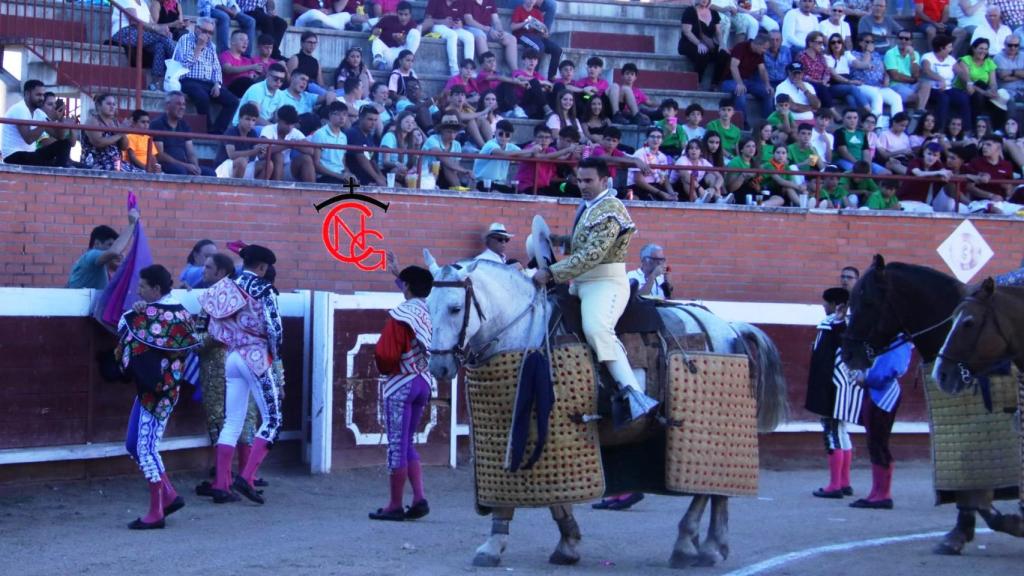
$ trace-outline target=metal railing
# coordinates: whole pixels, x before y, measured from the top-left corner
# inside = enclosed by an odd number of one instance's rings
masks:
[[[55,84],[73,86],[91,99],[96,93],[121,91],[130,93],[137,107],[141,107],[143,87],[143,44],[144,28],[142,22],[115,4],[88,3],[79,1],[63,2],[47,0],[4,0],[0,5],[0,45],[7,47],[19,45],[55,71],[56,79]],[[112,41],[111,36],[118,31],[110,29],[114,13],[120,13],[122,22],[135,28],[136,43],[132,46],[123,46]],[[78,114],[80,110],[72,110],[72,114]]]
[[[410,173],[423,174],[423,157],[452,158],[459,160],[504,160],[514,163],[530,162],[534,164],[534,183],[531,194],[538,195],[537,170],[543,164],[575,166],[580,160],[545,159],[541,160],[503,154],[482,155],[477,153],[461,152],[456,153],[437,150],[429,150],[312,143],[306,140],[286,141],[223,135],[145,130],[124,126],[109,126],[84,124],[68,119],[61,122],[45,122],[0,118],[0,125],[6,124],[86,131],[145,135],[153,137],[169,137],[223,143],[267,145],[285,149],[327,149],[413,156],[417,159],[414,165],[409,166]],[[740,168],[705,166],[698,167],[673,165],[649,165],[652,170],[689,172],[691,187],[695,185],[695,172],[717,172],[727,179],[729,174],[741,174],[805,176],[808,193],[817,198],[821,189],[823,178],[829,174],[816,171],[781,171],[756,168]],[[970,180],[966,175],[953,175],[948,181],[938,177],[923,177],[895,174],[882,176],[846,172],[833,175],[852,180],[866,179],[875,180],[881,179],[903,181],[928,182],[944,186],[951,183],[955,186],[955,196],[951,194],[956,204],[955,213],[960,204],[959,198],[965,195],[965,187]],[[986,184],[1011,184],[1013,188],[1024,186],[1024,180],[1012,179],[991,179]],[[421,190],[423,182],[418,179],[415,185],[395,188]],[[611,158],[603,157],[620,170],[626,170],[630,166],[615,163]],[[258,179],[270,180],[270,173],[257,174]]]

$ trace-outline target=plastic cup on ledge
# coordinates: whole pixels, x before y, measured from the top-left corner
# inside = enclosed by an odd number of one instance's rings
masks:
[[[387,188],[394,188],[396,181],[396,174],[392,172],[386,174]]]
[[[806,193],[801,193],[799,196],[799,204],[800,208],[805,209],[808,207],[808,194]]]
[[[513,190],[513,193],[518,193],[519,191],[519,181],[517,180],[512,180],[510,184]]]
[[[483,186],[484,190],[489,191],[491,191],[492,187],[492,180],[488,179],[484,179],[483,182]]]

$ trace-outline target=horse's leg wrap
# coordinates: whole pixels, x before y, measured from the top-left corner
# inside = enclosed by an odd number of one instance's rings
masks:
[[[703,566],[713,566],[727,559],[729,554],[729,548],[727,540],[728,532],[728,497],[715,495],[710,497],[712,506],[707,538],[700,548],[700,557],[698,565]]]
[[[581,557],[575,547],[581,539],[580,529],[572,513],[571,505],[558,505],[550,507],[551,514],[559,529],[560,539],[556,548],[549,558],[550,563],[558,565],[572,565],[578,563]]]
[[[515,508],[495,507],[492,513],[492,525],[491,534],[486,541],[477,548],[472,564],[479,567],[495,567],[499,565],[502,555],[506,549],[510,527],[510,523],[514,515]]]
[[[678,524],[678,534],[669,563],[672,568],[680,569],[690,567],[697,563],[699,556],[699,532],[700,522],[709,499],[708,495],[694,495],[687,511]]]
[[[956,493],[956,499],[958,512],[956,524],[933,549],[934,554],[945,555],[960,555],[966,543],[972,541],[975,535],[976,519],[975,515],[979,505],[991,507],[991,497],[983,491],[961,491]]]

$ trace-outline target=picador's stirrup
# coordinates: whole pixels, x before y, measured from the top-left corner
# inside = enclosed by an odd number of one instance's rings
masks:
[[[634,420],[639,419],[657,410],[659,402],[636,389],[631,387],[624,387],[612,396],[612,411],[613,423],[616,428],[623,426]]]

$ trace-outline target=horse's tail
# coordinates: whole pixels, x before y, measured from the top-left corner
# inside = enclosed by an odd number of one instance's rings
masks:
[[[787,385],[783,373],[779,351],[769,337],[760,329],[747,323],[735,322],[730,325],[745,341],[750,352],[751,370],[756,382],[756,392],[758,404],[758,427],[760,432],[765,433],[773,430],[788,417]]]

